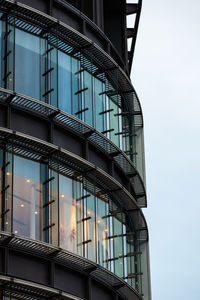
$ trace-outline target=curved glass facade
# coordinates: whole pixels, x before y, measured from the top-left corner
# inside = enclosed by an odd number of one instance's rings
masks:
[[[1,230],[28,237],[32,239],[40,240],[55,245],[91,260],[108,269],[126,281],[141,294],[144,286],[143,279],[146,273],[145,266],[146,264],[145,259],[146,255],[145,250],[146,240],[141,240],[139,232],[135,230],[129,219],[112,198],[105,194],[100,192],[98,188],[85,177],[69,169],[67,172],[62,173],[62,167],[56,163],[35,161],[12,153],[1,148],[0,153],[0,178],[2,194],[1,195]]]
[[[142,129],[141,117],[137,115],[137,119],[128,113],[128,107],[123,99],[116,80],[111,81],[108,75],[108,71],[101,70],[96,67],[91,59],[86,58],[83,50],[77,50],[57,38],[30,25],[25,23],[18,19],[4,14],[2,14],[0,25],[1,47],[0,57],[1,65],[1,87],[6,88],[31,97],[52,105],[80,119],[102,133],[121,149],[125,152],[128,157],[133,161],[141,176],[144,177],[143,153],[140,150],[142,137],[138,129]],[[140,118],[139,124],[136,120]]]
[[[149,291],[148,272],[148,235],[145,221],[138,205],[130,206],[135,200],[121,184],[121,177],[126,173],[127,189],[133,192],[135,199],[145,197],[143,182],[130,161],[126,157],[115,167],[115,154],[120,152],[118,147],[129,157],[145,182],[143,131],[143,123],[141,109],[136,97],[132,90],[123,91],[121,90],[116,68],[107,69],[103,64],[95,64],[94,53],[88,48],[80,48],[78,39],[71,41],[71,37],[60,37],[56,25],[51,34],[48,29],[41,28],[3,11],[0,15],[0,87],[8,90],[7,94],[11,91],[22,94],[20,102],[24,101],[22,95],[30,100],[33,111],[38,104],[47,109],[46,103],[58,108],[58,113],[65,112],[81,120],[95,129],[109,139],[109,141],[100,135],[102,140],[111,145],[110,140],[117,146],[108,154],[108,159],[105,164],[113,163],[109,170],[113,177],[100,170],[102,177],[93,180],[87,173],[86,168],[78,173],[74,165],[62,160],[60,164],[49,153],[37,158],[42,143],[34,149],[26,145],[2,138],[0,142],[0,230],[47,243],[61,248],[88,259],[109,270],[124,280],[147,300]],[[106,191],[107,180],[111,180],[115,188],[121,186],[117,190],[110,188]],[[9,102],[9,96],[5,101],[7,105],[13,106]],[[124,192],[123,196],[116,193],[120,190]],[[130,99],[125,97],[124,93],[130,94]],[[77,124],[86,125],[76,119]],[[5,294],[5,299],[13,297]],[[7,128],[14,128],[6,123]],[[88,160],[84,165],[90,166]],[[50,118],[46,118],[49,126]],[[30,119],[33,114],[29,111]],[[129,171],[127,165],[132,166]],[[124,163],[124,168],[119,167]],[[131,183],[135,188],[130,188]],[[19,147],[21,151],[15,151]],[[135,192],[137,186],[139,191]],[[72,156],[71,152],[68,158]]]

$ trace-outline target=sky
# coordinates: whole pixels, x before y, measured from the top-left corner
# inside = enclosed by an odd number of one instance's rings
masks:
[[[145,126],[145,148],[148,206],[144,211],[148,223],[150,239],[150,253],[152,300],[184,300],[189,299],[200,300],[200,288],[200,197],[199,193],[200,179],[200,59],[200,0],[143,0],[143,5],[136,45],[132,71],[132,82],[139,96],[143,111]]]

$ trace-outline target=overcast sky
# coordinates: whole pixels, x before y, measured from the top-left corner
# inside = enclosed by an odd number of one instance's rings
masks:
[[[133,68],[132,80],[140,99],[142,105],[145,123],[145,144],[148,202],[148,208],[144,210],[148,223],[150,235],[152,300],[200,300],[200,294],[200,188],[200,69],[200,0],[143,0],[143,6],[136,46]]]

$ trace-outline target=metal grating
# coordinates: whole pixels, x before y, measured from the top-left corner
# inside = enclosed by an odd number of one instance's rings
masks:
[[[9,295],[7,296],[13,297],[31,300],[42,299],[46,299],[58,295],[58,291],[50,288],[47,288],[37,284],[33,284],[32,282],[28,282],[23,280],[20,280],[6,276],[4,276],[0,275],[0,282],[3,289],[4,296],[5,295]]]

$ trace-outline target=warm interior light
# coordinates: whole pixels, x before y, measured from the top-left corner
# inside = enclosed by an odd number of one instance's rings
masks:
[[[30,181],[30,179],[27,179],[26,182],[29,183]]]
[[[106,227],[105,232],[108,232],[108,229]]]
[[[24,206],[24,204],[19,205],[23,208]]]
[[[16,234],[19,232],[16,230],[13,232]]]
[[[97,223],[100,223],[102,221],[98,220]]]
[[[61,198],[64,198],[65,197],[63,193],[61,196]]]
[[[35,210],[35,214],[38,214],[37,210],[36,212]]]
[[[5,224],[8,225],[8,221],[6,221]]]
[[[7,172],[6,175],[9,176],[10,174],[10,172]]]

